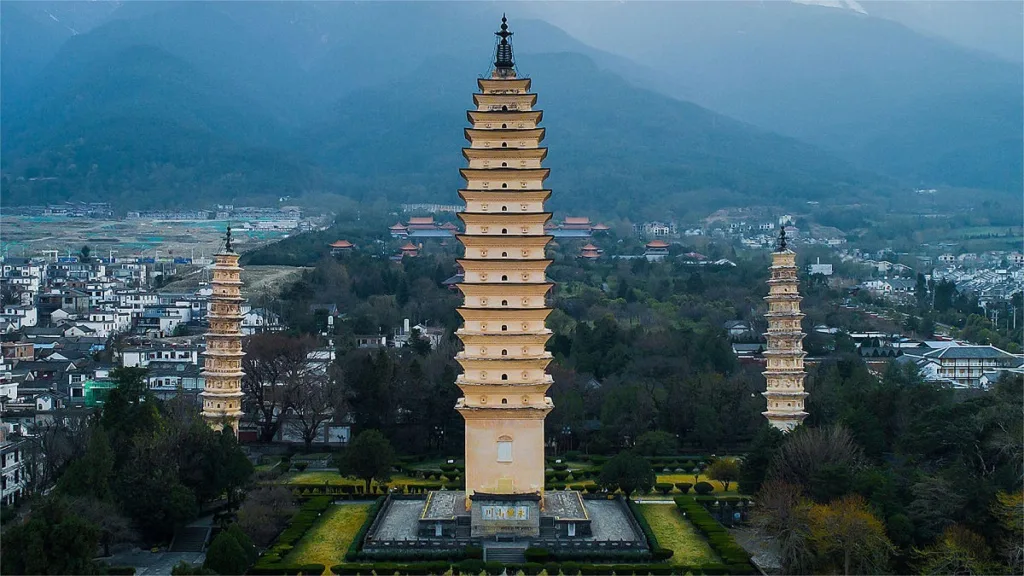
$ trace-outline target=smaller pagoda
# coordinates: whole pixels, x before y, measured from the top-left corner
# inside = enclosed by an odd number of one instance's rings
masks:
[[[772,255],[771,275],[768,281],[769,293],[764,300],[769,304],[766,316],[768,324],[767,349],[763,354],[767,359],[767,366],[764,374],[767,384],[766,390],[763,394],[767,401],[767,409],[763,414],[772,426],[786,433],[801,424],[808,414],[804,411],[806,394],[804,390],[805,371],[802,341],[805,335],[801,329],[801,321],[804,316],[800,310],[800,297],[798,291],[797,269],[794,252],[787,247],[785,227],[780,232],[778,248]]]
[[[241,343],[242,336],[241,325],[243,317],[240,309],[243,299],[240,292],[242,284],[240,276],[239,255],[233,251],[231,240],[231,229],[229,225],[225,239],[225,250],[215,255],[209,313],[209,328],[206,334],[205,366],[202,374],[205,380],[205,390],[200,394],[202,401],[202,416],[213,429],[218,430],[228,427],[237,435],[239,422],[243,413],[241,407],[243,394],[241,389],[243,353]]]
[[[596,260],[601,256],[602,250],[598,247],[592,244],[593,243],[589,243],[582,247],[579,257],[586,260]]]

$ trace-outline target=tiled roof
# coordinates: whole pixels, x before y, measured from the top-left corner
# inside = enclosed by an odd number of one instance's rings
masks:
[[[985,346],[954,346],[932,351],[924,355],[931,358],[952,359],[1009,359],[1014,358],[1014,356],[991,345]]]

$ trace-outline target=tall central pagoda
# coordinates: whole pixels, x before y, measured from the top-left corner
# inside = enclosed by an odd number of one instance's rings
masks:
[[[804,390],[805,370],[802,342],[805,335],[801,329],[801,321],[804,315],[800,310],[800,298],[798,290],[797,269],[794,252],[787,248],[784,225],[780,234],[778,249],[772,255],[772,265],[770,269],[769,292],[765,299],[768,304],[768,331],[765,335],[768,343],[764,356],[768,359],[765,374],[767,385],[766,391],[767,409],[763,414],[772,426],[786,432],[801,424],[808,414],[804,411],[806,394]]]
[[[466,496],[481,495],[542,495],[544,487],[544,419],[554,406],[546,393],[553,380],[545,371],[552,357],[544,347],[551,334],[544,324],[550,311],[544,298],[552,285],[544,274],[551,261],[545,257],[545,247],[551,238],[543,228],[552,215],[543,207],[551,192],[543,186],[550,170],[541,166],[548,150],[540,146],[546,131],[538,126],[543,112],[534,109],[538,96],[530,92],[531,80],[517,76],[507,22],[503,15],[490,77],[477,79],[479,90],[473,97],[475,108],[467,113],[471,127],[464,131],[470,146],[462,150],[469,166],[460,171],[467,184],[459,192],[467,207],[459,216],[465,224],[465,233],[458,236],[466,251],[459,262],[466,273],[459,287],[465,298],[459,310],[465,324],[457,333],[465,348],[455,357],[465,371],[456,381],[463,394],[455,406],[465,420]]]

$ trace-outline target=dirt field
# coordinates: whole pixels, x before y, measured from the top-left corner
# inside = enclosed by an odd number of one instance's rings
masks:
[[[94,256],[107,257],[113,252],[114,257],[127,258],[140,256],[155,257],[185,257],[197,259],[210,256],[223,246],[223,238],[227,222],[214,220],[184,222],[141,220],[110,220],[82,218],[9,216],[0,216],[0,253],[16,256],[43,256],[45,251],[57,250],[60,256],[76,255],[83,245],[89,245]],[[276,232],[248,232],[235,229],[233,233],[236,250],[243,252],[280,239],[287,234]]]
[[[284,284],[296,278],[303,271],[311,268],[279,266],[248,266],[243,269],[242,276],[243,285],[242,290],[243,296],[251,298],[263,296],[275,297]],[[185,291],[197,289],[201,282],[208,281],[210,275],[209,271],[198,267],[187,269],[179,267],[178,275],[181,279],[164,285],[161,290],[170,291]]]

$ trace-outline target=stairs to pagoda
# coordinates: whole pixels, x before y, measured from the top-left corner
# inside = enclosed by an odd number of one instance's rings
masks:
[[[487,562],[499,562],[503,564],[520,564],[525,563],[525,552],[526,548],[522,546],[484,546],[484,560]]]
[[[208,526],[186,526],[176,530],[169,551],[172,552],[202,552],[212,529]]]

